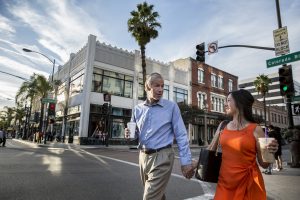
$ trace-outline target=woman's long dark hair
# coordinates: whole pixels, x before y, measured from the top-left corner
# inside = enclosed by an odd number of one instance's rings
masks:
[[[231,95],[235,102],[235,105],[239,111],[238,121],[241,123],[241,116],[245,116],[244,117],[247,121],[255,123],[255,121],[252,114],[252,106],[254,102],[254,98],[251,94],[251,93],[246,90],[242,89],[228,93],[231,94]]]

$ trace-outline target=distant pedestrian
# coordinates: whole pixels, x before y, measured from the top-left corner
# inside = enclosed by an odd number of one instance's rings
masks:
[[[282,162],[282,138],[281,134],[280,129],[279,127],[274,127],[275,132],[275,136],[274,136],[275,138],[278,142],[278,149],[275,153],[276,168],[274,169],[277,171],[281,171],[283,169]]]
[[[5,146],[6,142],[6,135],[7,135],[6,131],[3,131],[3,136],[2,143],[2,147],[7,147]]]
[[[2,130],[0,128],[0,146],[3,141],[3,138],[4,134]]]

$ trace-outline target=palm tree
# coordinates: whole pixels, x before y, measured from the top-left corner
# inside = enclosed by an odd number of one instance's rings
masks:
[[[43,75],[33,74],[28,81],[23,82],[16,96],[16,102],[19,101],[23,102],[27,100],[28,99],[30,103],[29,112],[29,116],[31,116],[31,112],[32,104],[34,99],[40,99],[41,103],[40,113],[41,113],[40,117],[39,130],[41,131],[42,129],[44,109],[44,104],[42,101],[42,99],[47,97],[48,93],[48,92],[52,90],[52,86],[51,85]]]
[[[15,111],[14,107],[11,107],[5,106],[3,111],[1,111],[3,115],[3,118],[5,122],[5,128],[9,128],[7,127],[11,126],[12,121],[14,118],[14,109]]]
[[[37,83],[35,79],[35,75],[36,74],[32,75],[28,81],[23,82],[17,93],[15,98],[16,104],[21,105],[25,102],[25,108],[26,106],[26,102],[29,101],[29,111],[28,115],[31,116],[31,110],[33,101],[36,95],[36,85]],[[24,139],[28,138],[27,137],[27,132],[26,128],[27,124],[27,120],[25,123],[24,131],[24,135],[21,137]]]
[[[143,84],[145,83],[146,79],[146,63],[145,54],[146,44],[150,42],[151,39],[155,39],[158,35],[158,31],[155,29],[162,26],[161,25],[157,20],[159,16],[158,12],[153,11],[153,9],[154,5],[149,5],[145,2],[137,5],[137,11],[131,11],[131,18],[129,18],[127,23],[128,27],[128,32],[131,32],[132,36],[133,36],[140,47],[141,53],[142,64],[143,80]],[[144,98],[146,98],[146,93],[144,90]]]
[[[43,98],[47,98],[48,94],[52,89],[52,86],[43,75],[37,75],[35,76],[36,84],[36,98],[40,98],[41,104],[41,112],[40,119],[39,130],[42,131],[43,118],[44,112],[44,104],[42,100]]]
[[[269,88],[270,83],[271,85],[271,79],[266,75],[262,74],[257,77],[256,76],[256,80],[254,80],[254,84],[255,88],[259,95],[259,92],[263,97],[264,110],[265,122],[265,127],[267,126],[266,115],[266,103],[265,99],[267,92],[268,94]]]

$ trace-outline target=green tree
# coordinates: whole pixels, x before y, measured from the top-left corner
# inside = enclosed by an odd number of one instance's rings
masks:
[[[41,104],[40,111],[41,115],[40,116],[39,130],[41,131],[42,129],[44,110],[44,105],[42,102],[42,98],[46,98],[48,94],[52,89],[51,85],[43,75],[35,74],[33,75],[32,75],[28,81],[23,82],[16,96],[16,102],[20,101],[21,102],[27,101],[27,99],[30,103],[29,110],[29,116],[31,116],[31,112],[32,104],[34,99],[40,99]]]
[[[130,32],[140,47],[141,53],[142,66],[143,80],[143,84],[145,83],[146,79],[146,63],[145,54],[146,44],[147,44],[152,40],[150,39],[154,39],[158,37],[158,33],[157,28],[161,28],[161,24],[156,20],[159,16],[158,12],[153,11],[154,5],[148,5],[146,1],[143,3],[137,5],[137,10],[131,11],[131,18],[129,18],[127,23],[128,27],[128,32]],[[146,99],[146,93],[144,90],[144,99]]]
[[[265,122],[265,126],[267,126],[266,115],[266,103],[265,99],[267,92],[268,94],[269,88],[270,83],[271,85],[271,80],[267,75],[261,74],[254,80],[254,85],[257,92],[263,96],[264,112]]]
[[[14,118],[14,108],[12,107],[5,106],[3,111],[1,111],[2,115],[2,119],[4,122],[4,128],[6,129],[11,126],[11,124]]]

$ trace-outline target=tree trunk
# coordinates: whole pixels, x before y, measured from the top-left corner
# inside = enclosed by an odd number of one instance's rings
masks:
[[[41,101],[41,110],[40,114],[41,112],[40,116],[39,127],[39,131],[42,132],[43,124],[44,109],[44,104],[42,102],[42,97],[40,101]]]
[[[147,96],[147,94],[145,90],[146,74],[146,65],[145,50],[145,46],[143,45],[141,45],[141,52],[142,66],[143,80],[143,84],[144,88],[143,88],[144,90],[143,95],[143,99],[146,100]]]
[[[265,120],[264,118],[265,124],[265,128],[267,128],[267,120],[266,111],[266,107],[265,94],[263,96],[264,112],[264,114]]]

